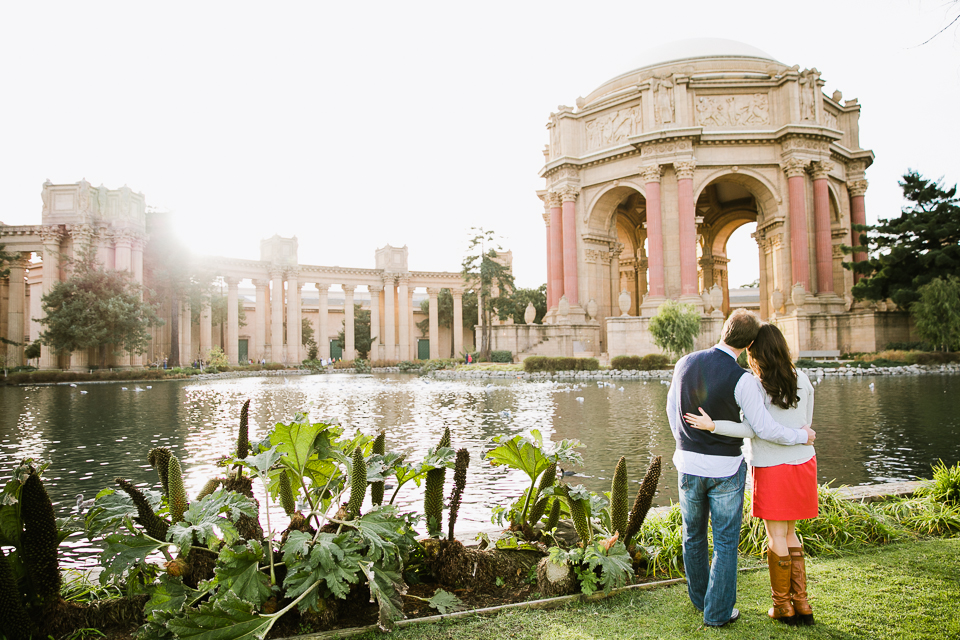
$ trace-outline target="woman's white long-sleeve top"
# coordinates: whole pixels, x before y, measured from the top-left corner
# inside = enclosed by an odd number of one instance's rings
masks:
[[[768,467],[783,464],[799,465],[808,461],[816,454],[813,445],[782,445],[757,438],[747,419],[743,417],[740,423],[723,420],[715,421],[715,433],[719,435],[744,438],[743,453],[748,464],[757,467]],[[799,400],[796,407],[789,409],[784,409],[772,404],[770,397],[766,398],[765,405],[775,420],[786,427],[799,430],[805,425],[812,425],[814,401],[814,389],[808,377],[801,371],[797,371],[798,393]]]

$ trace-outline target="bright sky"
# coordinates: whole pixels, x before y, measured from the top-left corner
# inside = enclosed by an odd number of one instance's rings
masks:
[[[471,225],[495,230],[513,253],[517,284],[534,287],[545,281],[545,247],[539,173],[549,113],[625,70],[650,46],[693,37],[724,37],[756,46],[786,64],[820,69],[828,96],[836,89],[861,102],[860,143],[876,153],[866,200],[869,221],[897,214],[901,201],[897,179],[909,167],[953,185],[960,177],[956,152],[960,136],[960,29],[955,25],[928,44],[919,46],[956,17],[960,4],[946,0],[810,0],[799,2],[687,0],[683,3],[491,0],[481,3],[433,2],[232,2],[96,3],[5,2],[0,9],[0,193],[0,220],[7,224],[39,224],[41,183],[87,181],[114,189],[126,184],[146,194],[148,204],[173,210],[183,239],[198,252],[257,259],[261,238],[297,235],[300,263],[371,268],[378,246],[409,246],[411,270],[459,271]],[[738,285],[756,278],[756,260],[732,261],[730,284]]]

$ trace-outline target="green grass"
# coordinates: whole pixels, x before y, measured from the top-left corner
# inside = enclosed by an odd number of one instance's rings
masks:
[[[727,640],[751,640],[759,638],[909,640],[927,638],[941,640],[960,637],[960,616],[956,603],[960,601],[960,539],[943,539],[871,548],[852,555],[807,559],[808,585],[817,622],[813,627],[789,628],[767,620],[766,611],[770,603],[767,571],[753,571],[740,573],[737,606],[743,611],[740,621],[722,629],[703,628],[701,615],[690,604],[684,584],[647,591],[630,592],[595,603],[579,603],[555,610],[510,611],[494,617],[473,617],[433,624],[415,625],[393,632],[393,639],[428,639],[485,640],[489,638],[609,640],[655,638],[721,637]],[[381,638],[375,634],[366,634],[363,638]]]

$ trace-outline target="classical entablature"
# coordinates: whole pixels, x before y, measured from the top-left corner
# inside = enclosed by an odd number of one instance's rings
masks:
[[[760,267],[760,312],[765,319],[799,310],[808,314],[844,314],[851,306],[852,275],[841,267],[840,244],[856,244],[850,236],[852,225],[865,223],[865,172],[875,156],[859,145],[859,101],[843,99],[840,91],[825,96],[820,71],[785,65],[751,46],[726,40],[708,39],[676,43],[650,52],[640,63],[577,100],[575,107],[562,106],[548,117],[542,192],[548,249],[548,322],[556,322],[562,307],[566,323],[621,315],[620,303],[629,295],[628,316],[651,317],[666,298],[692,303],[708,315],[713,307],[729,311],[726,243],[734,229],[756,221],[757,259]],[[607,343],[601,321],[601,349]]]
[[[413,296],[416,288],[425,288],[429,302],[429,357],[439,357],[440,347],[437,298],[442,288],[452,291],[454,320],[449,347],[454,356],[464,351],[462,308],[464,283],[460,273],[410,271],[407,266],[408,248],[387,246],[376,251],[374,269],[299,264],[297,238],[273,237],[262,241],[260,260],[207,256],[197,258],[198,272],[223,280],[228,301],[223,343],[231,364],[246,358],[293,363],[303,361],[306,353],[301,340],[301,322],[306,311],[314,324],[320,356],[330,358],[330,340],[340,317],[329,320],[328,290],[334,285],[343,290],[344,358],[354,358],[354,297],[358,286],[366,289],[370,307],[373,342],[371,356],[376,359],[403,360],[418,358]],[[19,257],[11,265],[11,274],[0,283],[0,335],[20,344],[5,346],[8,363],[23,363],[23,346],[36,331],[28,325],[40,312],[39,299],[64,275],[60,257],[73,255],[84,249],[94,251],[99,262],[108,268],[129,270],[136,282],[146,285],[143,266],[143,251],[148,240],[144,197],[125,186],[118,190],[91,187],[87,182],[54,186],[48,181],[42,186],[42,225],[10,226],[0,224],[0,244]],[[179,326],[178,349],[186,363],[213,347],[209,301],[202,301],[198,315],[187,300],[181,300],[178,312]],[[247,356],[242,356],[238,303],[239,287],[244,280],[257,292],[244,342]],[[81,352],[59,357],[43,346],[40,367],[86,369],[89,354]],[[156,330],[149,359],[156,361],[172,351],[170,327]],[[126,354],[117,357],[112,365],[122,367],[143,365],[143,357]],[[302,287],[315,287],[319,296],[317,306],[303,307]],[[32,293],[27,287],[28,275],[41,274],[42,284]],[[199,336],[190,333],[199,314]],[[31,254],[43,260],[31,262]]]

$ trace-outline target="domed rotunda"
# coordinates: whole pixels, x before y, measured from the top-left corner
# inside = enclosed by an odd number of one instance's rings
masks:
[[[743,224],[756,223],[756,255],[735,258],[756,260],[759,267],[759,314],[782,327],[796,356],[809,351],[873,350],[878,342],[903,332],[877,317],[875,309],[857,309],[850,295],[853,275],[842,267],[841,245],[852,245],[851,224],[865,223],[865,172],[875,156],[860,145],[858,125],[860,109],[857,99],[843,100],[840,91],[825,96],[819,70],[786,65],[757,48],[730,40],[697,38],[650,49],[628,69],[549,117],[542,192],[548,259],[548,317],[550,338],[529,353],[550,351],[615,355],[658,352],[647,330],[650,319],[667,299],[693,304],[702,314],[701,347],[716,341],[724,316],[730,311],[727,240]]]

